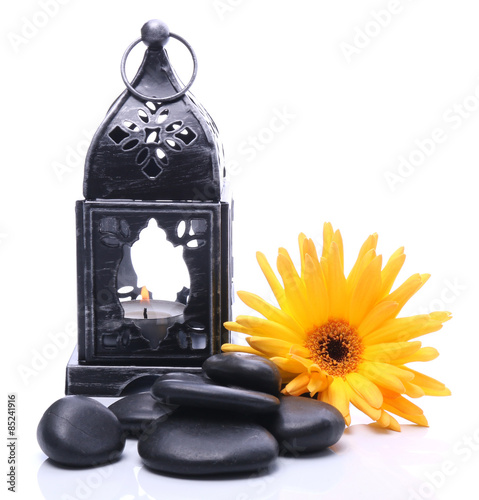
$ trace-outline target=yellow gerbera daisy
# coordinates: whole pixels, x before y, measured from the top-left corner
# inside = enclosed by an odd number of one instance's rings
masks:
[[[224,323],[227,329],[246,334],[249,346],[226,344],[222,346],[223,351],[241,351],[257,354],[271,359],[279,368],[286,383],[282,393],[297,396],[307,393],[338,408],[349,426],[351,419],[349,410],[350,402],[383,427],[399,431],[401,427],[391,413],[423,426],[428,425],[422,410],[404,396],[418,398],[425,395],[440,396],[450,395],[450,391],[440,382],[406,366],[408,362],[433,360],[439,355],[433,347],[422,347],[421,342],[411,340],[440,329],[445,321],[450,320],[450,313],[442,311],[408,317],[396,318],[406,303],[430,277],[426,274],[414,274],[391,293],[393,284],[405,260],[404,248],[397,249],[383,268],[381,255],[376,255],[377,234],[370,235],[361,248],[355,264],[346,278],[344,272],[343,243],[339,230],[334,232],[330,223],[325,223],[323,233],[323,252],[319,258],[314,243],[303,234],[299,235],[301,262],[301,275],[297,272],[287,251],[283,248],[279,249],[277,265],[283,284],[278,279],[263,254],[257,252],[257,260],[279,304],[279,309],[250,292],[237,292],[241,300],[265,317],[238,316],[235,322]]]

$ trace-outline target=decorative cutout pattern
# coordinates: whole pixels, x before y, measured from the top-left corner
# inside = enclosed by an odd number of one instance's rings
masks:
[[[150,159],[146,165],[142,170],[142,171],[148,178],[153,180],[157,178],[161,173],[163,169],[158,165],[154,159],[150,158]]]
[[[139,140],[138,139],[134,139],[132,140],[127,142],[123,144],[122,149],[125,150],[129,150],[134,148],[139,142]]]
[[[102,235],[99,240],[106,246],[114,248],[122,245],[127,242],[130,235],[130,229],[126,220],[115,217],[106,217],[100,220],[99,231]]]
[[[100,344],[104,355],[115,355],[123,353],[148,353],[153,351],[165,354],[169,352],[201,352],[209,347],[209,338],[207,321],[195,311],[189,318],[186,314],[183,320],[169,327],[167,336],[160,341],[159,348],[152,348],[150,342],[144,338],[140,328],[133,323],[123,324],[115,320],[109,323],[100,336]],[[210,221],[199,214],[181,214],[177,219],[174,227],[170,226],[171,238],[175,245],[182,245],[185,252],[197,252],[199,248],[207,244],[210,231]],[[111,248],[123,247],[123,256],[119,268],[125,264],[125,248],[132,249],[137,229],[131,228],[127,219],[118,215],[114,216],[107,215],[102,217],[98,222],[99,239],[104,246]],[[137,284],[139,270],[135,270],[129,253],[132,276],[125,276],[117,282],[116,292],[121,304],[123,298],[136,299],[139,292]],[[176,301],[188,306],[190,305],[191,291],[189,287],[184,286],[181,290],[176,292]],[[145,161],[145,169],[149,166],[153,170],[148,172],[153,175],[154,164],[150,159]],[[167,300],[175,300],[173,295]],[[184,264],[188,262],[185,257]],[[122,273],[119,269],[118,276]],[[159,293],[158,297],[164,296]]]
[[[111,130],[109,134],[109,137],[117,144],[121,143],[121,141],[128,137],[130,134],[127,132],[121,129],[121,127],[117,126]]]
[[[168,165],[168,155],[180,151],[194,142],[198,136],[190,127],[184,125],[183,121],[179,120],[168,121],[170,110],[159,103],[148,101],[136,112],[138,120],[131,119],[122,121],[122,126],[118,125],[111,130],[108,135],[112,141],[126,151],[138,149],[136,156],[136,162],[145,176],[152,181],[157,179],[163,171],[163,166]]]
[[[191,249],[198,248],[204,245],[207,241],[202,237],[207,231],[208,226],[206,219],[198,218],[191,218],[193,219],[179,221],[176,227],[176,232],[181,244]]]
[[[188,145],[192,143],[196,137],[196,135],[189,127],[185,127],[184,129],[175,134],[175,138],[176,137],[180,140],[186,145]]]

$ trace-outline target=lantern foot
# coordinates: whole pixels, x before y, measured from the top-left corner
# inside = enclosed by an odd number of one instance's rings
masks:
[[[118,397],[130,393],[143,392],[149,388],[158,377],[166,373],[174,372],[201,373],[201,366],[192,367],[166,366],[142,366],[88,365],[79,363],[77,349],[75,349],[68,363],[66,370],[66,384],[65,395],[105,396]]]

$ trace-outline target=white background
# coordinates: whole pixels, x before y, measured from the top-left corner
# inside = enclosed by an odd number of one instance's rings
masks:
[[[367,499],[472,498],[476,495],[479,437],[477,409],[477,315],[478,239],[477,235],[479,143],[479,7],[474,0],[395,0],[277,1],[227,0],[61,1],[25,0],[5,3],[1,17],[2,103],[2,133],[0,239],[2,326],[2,423],[6,427],[6,393],[18,394],[18,498],[185,499]],[[400,281],[417,272],[430,272],[433,277],[403,312],[408,315],[439,309],[451,310],[455,318],[440,331],[422,339],[424,343],[438,348],[442,356],[420,368],[449,385],[452,397],[420,399],[431,428],[404,425],[402,434],[375,429],[364,416],[354,413],[353,424],[332,451],[316,457],[280,460],[269,475],[220,479],[182,480],[155,474],[142,468],[133,442],[129,442],[123,459],[114,466],[73,472],[51,467],[35,441],[36,426],[46,408],[64,393],[64,369],[75,344],[76,274],[74,201],[82,198],[83,161],[89,138],[122,88],[119,65],[124,50],[138,35],[143,22],[159,17],[194,46],[201,66],[192,92],[216,120],[224,142],[236,204],[234,232],[235,286],[271,298],[255,259],[255,250],[263,250],[274,265],[278,246],[284,246],[297,257],[297,235],[302,230],[320,246],[323,221],[331,221],[343,234],[348,270],[366,236],[378,231],[380,252],[386,257],[405,244],[407,257]],[[186,53],[173,41],[168,48],[174,65],[185,81],[191,68]],[[6,491],[6,450],[3,446],[1,492]],[[140,53],[138,48],[128,67],[131,77]],[[415,164],[400,167],[401,157]],[[237,302],[234,314],[247,311]]]

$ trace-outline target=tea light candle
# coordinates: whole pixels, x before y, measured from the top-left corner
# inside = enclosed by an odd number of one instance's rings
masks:
[[[163,300],[150,300],[148,291],[144,292],[142,288],[142,300],[121,301],[124,312],[124,319],[133,319],[135,324],[140,328],[140,334],[149,341],[152,349],[156,349],[162,340],[166,337],[168,328],[175,323],[183,321],[183,313],[185,305],[178,302],[167,301]]]

